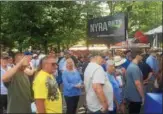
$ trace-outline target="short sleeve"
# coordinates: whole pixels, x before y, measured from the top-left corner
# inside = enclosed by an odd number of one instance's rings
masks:
[[[36,82],[35,80],[33,85],[34,97],[36,99],[46,99],[47,98],[48,90],[46,86],[46,83],[45,78],[43,79],[39,79],[41,80],[37,79]]]
[[[154,69],[153,66],[154,66],[152,60],[149,58],[147,58],[146,63],[151,67],[149,68]]]
[[[141,74],[142,76],[140,69],[138,68],[134,68],[132,72],[132,76],[134,81],[139,80],[141,80]]]
[[[103,67],[99,68],[95,71],[93,75],[93,80],[92,78],[93,81],[91,82],[96,83],[104,84],[105,80],[105,73],[103,69],[101,68]]]

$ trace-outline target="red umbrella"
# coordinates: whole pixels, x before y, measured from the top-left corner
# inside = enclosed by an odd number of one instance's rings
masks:
[[[148,43],[148,37],[141,32],[142,31],[138,31],[136,32],[134,37],[141,43]]]

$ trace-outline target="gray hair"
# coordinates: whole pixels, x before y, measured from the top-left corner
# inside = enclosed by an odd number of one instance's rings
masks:
[[[106,65],[107,70],[109,66],[114,65],[114,61],[112,60],[107,60]]]

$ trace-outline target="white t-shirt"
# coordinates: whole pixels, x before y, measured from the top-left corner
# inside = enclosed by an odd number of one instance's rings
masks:
[[[7,70],[9,70],[15,66],[14,64],[8,64],[7,66]]]
[[[36,67],[37,69],[40,63],[40,60],[38,59],[32,59],[30,64],[31,66],[32,67],[36,69]]]
[[[6,70],[4,70],[1,66],[1,93],[0,94],[3,95],[7,95],[8,91],[7,93],[7,89],[2,81],[2,76],[5,74]]]
[[[108,106],[109,104],[108,110],[111,111],[113,110],[113,89],[111,84],[106,76],[104,71],[102,67],[99,65],[95,63],[89,63],[84,73],[84,83],[86,91],[86,99],[87,105],[89,110],[93,112],[99,111],[102,107],[102,106],[97,96],[92,87],[92,83],[98,83],[103,84],[103,90],[106,97],[108,101]]]
[[[117,75],[119,76],[116,76],[117,81],[119,82],[120,86],[123,86],[122,76],[121,75]]]

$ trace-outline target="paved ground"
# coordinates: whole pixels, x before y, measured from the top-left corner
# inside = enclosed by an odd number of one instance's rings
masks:
[[[81,95],[79,101],[78,105],[77,114],[85,114],[85,108],[83,107],[85,104],[85,94],[83,90],[82,95],[82,97]],[[66,110],[66,105],[65,100],[63,95],[62,94],[63,104],[63,111],[65,114]],[[61,92],[62,90],[62,85],[61,87]]]
[[[86,103],[85,98],[85,93],[83,89],[82,96],[80,96],[80,100],[79,100],[77,114],[85,114],[85,108],[83,107]],[[144,92],[152,92],[152,89],[150,88],[153,88],[153,83],[155,82],[152,82],[143,89],[147,90]],[[64,100],[64,96],[63,98],[63,112],[66,112],[66,104]],[[140,113],[142,114],[144,111],[144,106],[142,106]],[[62,85],[61,87],[61,92],[62,90]]]

